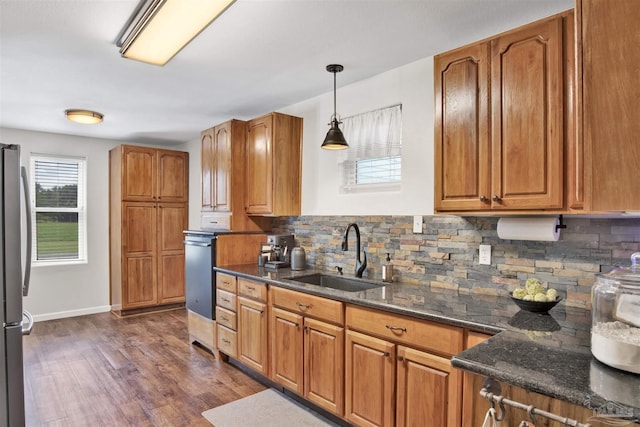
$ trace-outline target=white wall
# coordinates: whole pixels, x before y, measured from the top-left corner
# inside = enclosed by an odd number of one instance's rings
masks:
[[[304,117],[303,149],[302,215],[424,215],[433,213],[433,139],[434,102],[433,91],[433,58],[429,57],[395,69],[366,80],[337,89],[337,106],[338,114],[345,117],[401,103],[403,122],[402,175],[402,187],[400,191],[363,194],[339,194],[339,180],[338,151],[321,150],[320,146],[329,128],[328,123],[333,112],[333,92],[278,110],[284,113]],[[343,73],[349,73],[347,63]],[[329,85],[332,76],[327,73]]]
[[[25,309],[30,311],[36,320],[43,320],[109,311],[109,158],[108,153],[110,149],[124,142],[110,140],[80,137],[2,128],[0,132],[0,142],[7,144],[19,144],[21,148],[22,164],[29,169],[29,153],[56,154],[87,157],[87,205],[88,263],[80,265],[54,266],[39,266],[32,269],[30,293],[24,300]],[[197,165],[198,171],[200,162],[198,153]]]
[[[28,170],[30,153],[56,154],[76,156],[83,156],[87,158],[87,205],[88,263],[81,265],[55,266],[41,266],[32,268],[30,294],[24,300],[25,309],[29,310],[37,320],[85,314],[109,310],[109,254],[108,250],[109,212],[108,151],[119,143],[116,141],[95,139],[10,129],[2,129],[0,135],[3,143],[20,144],[22,163]]]
[[[189,229],[200,229],[200,211],[202,206],[201,199],[201,141],[199,137],[196,139],[175,147],[176,150],[187,151],[189,154]]]

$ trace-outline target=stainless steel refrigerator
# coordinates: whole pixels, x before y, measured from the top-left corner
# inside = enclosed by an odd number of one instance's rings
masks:
[[[29,213],[29,200],[26,170],[20,166],[20,146],[0,144],[0,175],[2,179],[1,191],[0,226],[0,272],[2,280],[2,305],[0,305],[0,316],[3,322],[2,334],[0,340],[0,426],[21,427],[25,425],[23,358],[23,335],[29,334],[33,325],[33,320],[28,312],[23,311],[22,299],[28,292],[31,256],[30,252],[31,238],[31,217]],[[23,254],[22,243],[22,218],[26,219],[25,266],[22,265]],[[24,216],[21,207],[24,202],[25,207]],[[25,193],[21,199],[21,191]]]

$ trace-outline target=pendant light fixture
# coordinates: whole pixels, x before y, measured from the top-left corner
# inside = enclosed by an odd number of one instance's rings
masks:
[[[326,66],[326,70],[334,74],[334,112],[331,119],[330,128],[320,148],[328,150],[340,150],[348,148],[348,145],[341,130],[339,128],[339,124],[343,123],[338,118],[336,111],[336,73],[343,71],[344,67],[338,64],[331,64]]]

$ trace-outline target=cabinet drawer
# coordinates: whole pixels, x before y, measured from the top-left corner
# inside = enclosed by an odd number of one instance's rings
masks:
[[[267,298],[267,285],[264,283],[238,278],[238,294],[244,296],[257,300],[261,301],[266,302]]]
[[[463,329],[455,327],[372,309],[347,305],[346,312],[346,323],[348,328],[365,332],[385,339],[449,356],[459,353],[463,348]]]
[[[332,300],[287,289],[274,287],[271,289],[273,306],[277,306],[302,315],[316,318],[340,325],[344,325],[344,311],[342,302]]]
[[[228,213],[201,212],[201,227],[204,229],[229,230],[231,229],[230,224],[231,215]]]
[[[216,285],[217,289],[220,289],[234,293],[236,293],[237,289],[237,280],[236,276],[234,276],[227,274],[218,272],[216,275]]]
[[[237,332],[218,324],[217,327],[217,346],[219,351],[232,357],[235,358],[237,357]]]
[[[237,330],[237,316],[235,312],[229,310],[219,306],[216,309],[216,320],[217,324],[221,325],[233,330]]]
[[[216,300],[217,306],[225,308],[234,312],[237,312],[236,305],[236,295],[232,293],[222,290],[218,290],[216,294]]]

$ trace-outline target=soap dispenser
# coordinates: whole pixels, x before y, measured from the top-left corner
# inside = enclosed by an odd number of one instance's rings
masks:
[[[393,266],[390,259],[389,253],[387,253],[386,262],[387,263],[382,266],[382,280],[385,282],[392,282],[393,280]]]

